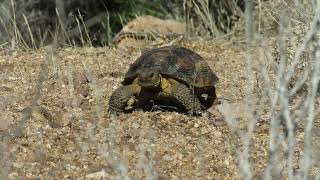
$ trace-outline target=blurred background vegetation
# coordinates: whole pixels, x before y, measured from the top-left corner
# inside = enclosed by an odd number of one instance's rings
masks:
[[[187,23],[188,28],[191,35],[197,35],[213,37],[230,31],[244,9],[244,0],[89,0],[91,1],[83,0],[0,0],[0,47],[14,47],[37,48],[45,46],[52,41],[53,37],[59,37],[59,41],[64,45],[73,46],[80,46],[86,44],[98,46],[108,45],[117,32],[129,21],[140,15],[150,15],[164,19],[173,19]]]

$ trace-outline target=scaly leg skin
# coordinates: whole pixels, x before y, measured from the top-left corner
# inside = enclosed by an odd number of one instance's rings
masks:
[[[171,79],[169,80],[172,85],[172,93],[175,98],[182,103],[183,107],[184,105],[188,113],[188,115],[201,115],[201,104],[198,98],[192,94],[189,88],[185,85],[175,80]]]
[[[132,85],[121,86],[113,92],[109,100],[109,112],[115,114],[119,113],[124,112],[126,106],[131,97],[139,93],[141,88],[137,85],[136,84],[132,84]]]

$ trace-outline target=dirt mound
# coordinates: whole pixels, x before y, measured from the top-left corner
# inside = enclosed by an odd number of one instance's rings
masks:
[[[45,50],[26,52],[7,52],[1,51],[1,82],[0,100],[4,102],[3,112],[8,116],[12,116],[10,126],[6,132],[2,131],[3,147],[7,148],[9,161],[5,161],[5,169],[9,177],[46,178],[71,178],[103,176],[109,178],[125,175],[129,177],[140,179],[147,176],[158,176],[165,179],[176,179],[196,177],[209,179],[238,177],[236,156],[234,146],[238,141],[221,118],[216,116],[206,117],[190,117],[173,112],[136,112],[115,117],[111,116],[106,112],[108,99],[114,89],[119,86],[125,72],[129,66],[142,52],[137,48],[118,49],[117,48],[92,48],[60,49],[46,65],[42,63],[46,54]],[[182,46],[193,49],[206,59],[213,70],[221,77],[225,77],[225,67],[233,64],[227,61],[233,59],[223,55],[233,53],[234,56],[242,56],[237,47],[233,48],[213,45],[193,44],[187,43]],[[231,102],[242,98],[242,92],[235,88],[231,91],[230,86],[241,86],[237,78],[222,78],[217,88],[218,96],[228,96]],[[32,102],[38,94],[37,106],[32,108]],[[26,116],[26,107],[31,107],[32,115]],[[40,96],[38,92],[37,87],[41,87]],[[231,70],[228,75],[236,75]]]
[[[135,112],[115,117],[107,113],[108,105],[108,99],[115,88],[119,86],[129,66],[141,53],[140,48],[116,48],[112,47],[98,48],[67,48],[58,50],[51,60],[44,62],[46,55],[46,50],[24,52],[18,51],[0,51],[0,86],[0,106],[2,113],[0,117],[8,119],[1,128],[0,163],[3,168],[1,173],[12,178],[22,177],[31,179],[38,178],[48,179],[55,178],[94,178],[105,177],[106,179],[125,178],[139,179],[159,177],[163,179],[238,179],[240,175],[238,166],[239,150],[241,143],[232,126],[232,122],[227,125],[224,118],[219,112],[230,115],[240,127],[244,127],[243,103],[245,80],[244,50],[241,44],[236,45],[217,41],[213,42],[183,42],[182,46],[192,49],[206,59],[210,67],[220,78],[216,89],[218,98],[224,99],[224,105],[214,106],[210,111],[213,115],[201,117],[191,117],[173,112]],[[258,177],[267,162],[269,139],[269,125],[270,115],[266,114],[258,123],[253,139],[251,155],[254,175]]]

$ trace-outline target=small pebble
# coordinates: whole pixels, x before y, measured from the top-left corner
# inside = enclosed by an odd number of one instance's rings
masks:
[[[132,127],[136,129],[140,128],[139,127],[139,124],[134,122],[133,124],[132,122]]]

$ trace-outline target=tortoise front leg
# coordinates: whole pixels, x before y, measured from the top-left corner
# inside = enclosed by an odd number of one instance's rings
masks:
[[[139,93],[141,89],[137,84],[133,84],[131,85],[121,86],[113,92],[109,100],[109,112],[114,113],[124,112],[126,105],[127,107],[127,102],[129,101],[132,96],[139,94]]]
[[[198,98],[199,97],[197,97],[191,93],[190,89],[185,85],[172,79],[170,81],[172,85],[172,93],[175,98],[180,102],[182,103],[182,104],[186,109],[189,115],[200,115],[201,113],[201,104]]]

